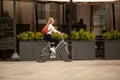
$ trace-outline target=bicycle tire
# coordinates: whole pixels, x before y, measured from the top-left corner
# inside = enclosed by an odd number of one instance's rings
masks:
[[[44,51],[46,52],[42,52],[42,50],[47,46],[44,44],[40,44],[36,47],[35,48],[33,54],[34,60],[35,60],[40,63],[42,63],[48,60],[50,56],[50,52],[47,48],[47,50]]]
[[[61,47],[59,55],[61,59],[65,61],[69,60],[69,55],[70,55],[70,48],[71,48],[71,60],[75,59],[77,57],[77,49],[74,46],[70,44],[67,45],[68,52],[66,51],[66,45],[63,46],[63,47]],[[69,52],[69,53],[68,53]]]

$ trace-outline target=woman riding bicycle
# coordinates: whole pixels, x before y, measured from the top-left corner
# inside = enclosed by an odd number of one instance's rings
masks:
[[[53,25],[54,23],[54,18],[50,17],[48,20],[47,25],[48,25],[48,29],[47,34],[44,35],[44,39],[47,41],[56,43],[53,45],[52,44],[50,50],[54,53],[56,53],[55,48],[59,42],[59,39],[55,38],[52,38],[51,33],[52,35],[52,32],[59,34],[62,36],[63,34],[59,31],[56,29],[55,28]]]

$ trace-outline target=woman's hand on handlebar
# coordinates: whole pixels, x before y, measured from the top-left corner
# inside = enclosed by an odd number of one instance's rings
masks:
[[[66,33],[61,33],[62,38],[63,36],[63,35]]]
[[[59,31],[57,31],[58,34],[62,36],[65,34]]]

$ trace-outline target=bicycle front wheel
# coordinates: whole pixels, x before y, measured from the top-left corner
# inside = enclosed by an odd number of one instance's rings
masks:
[[[50,55],[50,51],[46,49],[45,50],[44,52],[43,49],[47,46],[45,44],[41,44],[36,47],[35,48],[33,54],[33,56],[36,61],[41,63],[47,61],[49,59]]]
[[[61,49],[59,54],[61,59],[65,61],[67,61],[69,59],[75,59],[77,56],[77,51],[75,47],[70,44],[66,45],[64,45]]]

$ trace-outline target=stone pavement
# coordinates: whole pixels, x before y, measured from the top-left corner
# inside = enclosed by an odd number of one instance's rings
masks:
[[[57,61],[48,61],[44,63],[39,63],[35,61],[0,61],[0,80],[120,80],[120,60],[76,60],[71,62]]]

